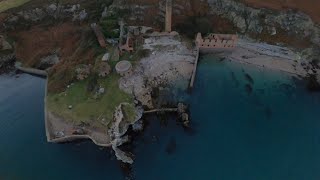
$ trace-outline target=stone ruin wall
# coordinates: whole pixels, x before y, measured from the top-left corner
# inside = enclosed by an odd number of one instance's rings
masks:
[[[237,43],[238,39],[237,35],[229,34],[210,34],[208,37],[204,38],[203,39],[200,33],[197,34],[196,43],[199,48],[213,49],[218,48],[235,48]]]

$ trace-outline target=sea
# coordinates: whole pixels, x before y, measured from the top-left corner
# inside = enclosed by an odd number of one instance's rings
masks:
[[[44,126],[44,101],[45,79],[24,74],[17,77],[11,74],[0,76],[0,180],[68,180],[72,179],[83,180],[120,180],[125,179],[148,180],[320,180],[320,94],[308,92],[305,83],[289,74],[237,63],[207,55],[201,57],[198,69],[194,88],[187,92],[179,90],[174,91],[173,100],[186,102],[189,106],[191,121],[190,128],[183,128],[174,115],[151,115],[145,118],[145,131],[136,135],[130,148],[135,159],[134,165],[128,167],[118,162],[110,149],[98,147],[89,141],[78,142],[66,144],[54,144],[46,142]]]

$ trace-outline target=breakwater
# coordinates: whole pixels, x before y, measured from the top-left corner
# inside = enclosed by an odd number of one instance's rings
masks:
[[[32,68],[29,68],[18,66],[15,67],[22,72],[27,73],[33,75],[44,77],[48,77],[46,76],[48,75],[46,71]]]

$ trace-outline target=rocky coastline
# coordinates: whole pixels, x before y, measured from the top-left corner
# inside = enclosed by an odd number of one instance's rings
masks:
[[[97,146],[110,147],[114,150],[117,159],[127,163],[132,164],[133,160],[128,153],[121,150],[121,145],[128,142],[127,131],[132,128],[142,130],[143,126],[141,119],[145,110],[160,108],[168,104],[158,98],[155,91],[164,90],[180,81],[183,86],[179,85],[185,90],[187,90],[189,81],[192,71],[194,57],[192,49],[188,49],[179,38],[179,34],[173,35],[157,37],[152,37],[148,40],[144,48],[150,51],[149,55],[139,61],[132,72],[122,77],[119,81],[119,85],[120,89],[134,96],[135,102],[135,116],[134,121],[128,122],[124,116],[123,107],[129,103],[122,103],[115,109],[112,122],[108,129],[99,131],[85,127],[78,127],[71,124],[61,117],[57,116],[46,107],[46,127],[48,142],[58,142],[62,143],[82,139],[91,139]],[[180,105],[176,111],[181,113],[177,115],[184,120],[181,124],[187,126],[189,119],[188,115],[184,113],[185,108]],[[81,134],[75,134],[72,132],[81,132]],[[167,51],[168,45],[172,50]]]
[[[135,101],[135,120],[130,122],[125,120],[122,107],[127,105],[124,101],[115,109],[111,125],[106,129],[100,130],[76,126],[50,111],[45,107],[46,115],[45,119],[48,142],[68,142],[81,139],[89,139],[99,146],[112,147],[118,159],[129,164],[133,163],[133,158],[119,148],[128,141],[127,132],[134,128],[143,127],[142,118],[144,110],[162,108],[166,102],[157,96],[170,90],[169,86],[174,86],[186,92],[189,82],[193,69],[196,53],[190,39],[186,40],[176,32],[169,33],[155,33],[146,35],[142,49],[149,53],[135,64],[132,72],[120,78],[119,82],[119,89],[133,96]],[[320,89],[316,84],[319,72],[318,60],[320,41],[320,27],[307,15],[301,12],[289,11],[276,13],[270,10],[251,8],[237,1],[227,0],[207,0],[206,5],[208,15],[216,15],[224,18],[231,22],[243,36],[235,50],[228,54],[218,55],[222,58],[240,63],[249,64],[264,68],[283,71],[299,77],[311,77],[310,89]],[[35,25],[47,20],[67,20],[77,24],[85,23],[90,17],[89,11],[84,8],[79,4],[69,5],[52,4],[28,10],[23,10],[7,15],[1,26],[4,31],[16,30],[24,21],[26,26]],[[275,37],[284,31],[286,35],[298,36],[302,35],[300,39],[307,39],[308,47],[300,49],[288,48],[283,44],[272,45],[247,38],[248,36],[260,39],[259,34],[266,34],[270,37]],[[133,13],[132,17],[138,17],[134,20],[144,19],[140,13],[153,6],[139,6],[127,4],[124,0],[114,1],[109,8],[105,7],[101,16],[106,17],[107,11],[139,8],[138,15]],[[16,55],[11,52],[0,56],[0,74],[15,70]],[[60,57],[54,53],[40,58],[42,64],[36,64],[37,68],[45,69],[61,62]],[[175,16],[190,16],[185,14],[191,3],[180,4],[179,0],[174,6],[177,10],[173,12]],[[2,38],[2,48],[11,49],[11,45]],[[159,11],[156,18],[163,20],[163,12]],[[44,71],[30,70],[35,73],[46,74]],[[163,1],[155,5],[162,7]],[[29,69],[20,69],[23,71],[30,72]],[[68,109],[73,109],[71,104]]]

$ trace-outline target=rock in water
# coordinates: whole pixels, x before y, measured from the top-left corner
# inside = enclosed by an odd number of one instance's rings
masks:
[[[167,153],[170,154],[174,153],[176,149],[176,142],[175,138],[172,137],[167,145],[166,150]]]
[[[272,111],[270,107],[266,107],[265,112],[267,120],[268,119],[270,119],[272,115]]]
[[[143,122],[144,121],[140,120],[138,121],[132,125],[132,130],[136,132],[142,131],[143,129]]]
[[[306,77],[307,85],[307,90],[311,92],[320,92],[320,83],[318,82],[317,75],[315,74],[311,74]]]
[[[253,79],[250,75],[246,73],[245,76],[246,80],[251,84],[254,84],[254,80]]]
[[[189,119],[189,115],[187,113],[183,113],[181,116],[181,121],[182,119],[183,124],[185,127],[189,127],[189,123],[190,123]]]
[[[124,163],[132,164],[133,163],[133,159],[131,157],[127,156],[127,154],[115,146],[112,146],[112,147],[115,152],[115,154],[117,158],[117,160],[120,160]]]
[[[186,112],[187,108],[187,106],[182,103],[178,103],[178,113],[180,113],[181,114]]]
[[[239,81],[238,81],[234,72],[231,72],[231,77],[234,82],[235,82],[235,86],[238,87],[239,85]]]
[[[253,89],[251,85],[250,84],[246,84],[245,87],[246,92],[249,94],[251,94],[253,91]]]

